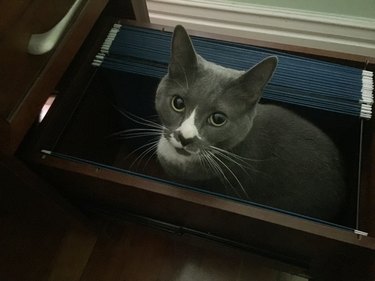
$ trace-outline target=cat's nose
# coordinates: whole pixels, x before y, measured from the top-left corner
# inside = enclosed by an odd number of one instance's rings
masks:
[[[185,138],[182,134],[181,132],[177,132],[177,138],[180,142],[183,147],[184,147],[193,142],[194,139],[192,138]]]

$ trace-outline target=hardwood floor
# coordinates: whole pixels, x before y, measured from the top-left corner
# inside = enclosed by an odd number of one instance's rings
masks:
[[[100,227],[96,236],[86,229],[76,225],[71,225],[68,230],[60,232],[53,228],[51,233],[47,229],[44,234],[39,233],[39,229],[30,229],[24,232],[29,238],[14,242],[14,238],[9,240],[11,246],[17,245],[23,247],[16,252],[10,247],[2,247],[0,258],[3,262],[13,251],[12,259],[7,262],[7,268],[0,267],[0,280],[6,280],[91,281],[221,281],[245,281],[249,280],[270,281],[303,281],[307,279],[283,272],[284,264],[248,253],[248,252],[189,234],[182,235],[152,228],[131,222],[107,221],[100,220]],[[288,269],[296,272],[300,270],[289,266]],[[2,237],[2,241],[6,242],[6,237]],[[34,235],[29,236],[35,231]]]
[[[129,222],[109,221],[103,229],[99,237],[81,277],[80,281],[98,280],[115,281],[121,280],[142,281],[148,280],[173,281],[195,281],[199,280],[210,281],[226,281],[230,280],[239,281],[251,280],[274,281],[301,281],[306,279],[288,274],[278,270],[282,265],[276,262],[265,259],[235,248],[225,246],[219,243],[187,234],[180,235]]]

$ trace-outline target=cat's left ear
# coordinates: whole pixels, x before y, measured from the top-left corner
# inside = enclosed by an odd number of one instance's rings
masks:
[[[270,56],[259,63],[245,73],[240,77],[238,81],[240,85],[250,95],[250,103],[256,103],[260,98],[262,94],[265,87],[272,77],[278,63],[278,58],[275,56]]]

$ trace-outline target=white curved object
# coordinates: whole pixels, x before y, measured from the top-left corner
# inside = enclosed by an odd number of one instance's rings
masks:
[[[77,10],[82,0],[76,0],[67,13],[53,28],[48,31],[44,33],[37,34],[33,34],[30,39],[27,50],[29,54],[37,55],[41,55],[46,53],[53,49],[70,21]]]

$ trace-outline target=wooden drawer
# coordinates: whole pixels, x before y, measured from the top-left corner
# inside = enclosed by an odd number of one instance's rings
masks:
[[[5,16],[1,18],[1,35],[2,39],[0,45],[1,55],[0,112],[0,148],[5,153],[13,155],[28,129],[33,123],[41,107],[48,96],[54,90],[55,86],[70,63],[92,26],[104,7],[107,1],[81,1],[71,20],[68,24],[57,44],[52,50],[41,55],[31,55],[28,51],[28,44],[32,34],[41,34],[48,31],[60,21],[75,1],[50,1],[46,4],[41,1],[3,2],[0,7]]]
[[[124,80],[111,73],[92,67],[91,63],[112,24],[121,16],[130,19],[131,15],[116,15],[116,1],[110,1],[89,35],[55,89],[58,97],[43,122],[34,126],[18,153],[35,169],[58,188],[62,193],[81,208],[116,214],[123,213],[132,214],[161,226],[173,225],[173,231],[192,233],[240,247],[304,268],[306,273],[316,280],[370,280],[375,277],[375,178],[372,173],[375,157],[374,120],[364,122],[354,121],[355,126],[348,130],[362,151],[356,150],[354,160],[361,162],[353,164],[354,174],[360,172],[359,200],[353,200],[353,206],[347,206],[352,210],[350,223],[342,225],[318,221],[257,206],[222,196],[176,185],[169,181],[157,165],[151,160],[146,167],[137,167],[129,172],[130,160],[122,155],[136,149],[129,144],[110,138],[112,133],[122,128],[121,113],[113,106],[115,89],[110,81],[116,79],[124,83],[118,86],[125,87],[131,96],[126,102],[134,106],[141,101],[147,103],[147,96],[153,93],[158,81],[131,75]],[[359,66],[364,65],[365,58],[352,56],[349,62],[342,54],[324,53],[322,59]],[[319,55],[316,50],[299,49],[280,45],[267,45],[271,47],[296,52],[308,56],[312,53]],[[255,42],[248,42],[266,46],[265,42]],[[357,196],[357,187],[354,183],[354,196]]]

